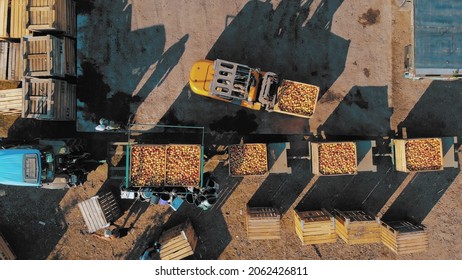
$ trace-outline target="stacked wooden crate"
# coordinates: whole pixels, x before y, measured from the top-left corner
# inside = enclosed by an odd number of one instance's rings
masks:
[[[159,240],[160,245],[161,243],[160,252],[160,258],[163,260],[180,260],[192,255],[193,255],[198,241],[198,238],[190,221],[188,219],[186,222],[163,232]]]
[[[0,38],[4,38],[8,37],[7,24],[8,26],[8,4],[9,0],[0,0]]]
[[[72,37],[76,37],[76,3],[71,0],[29,0],[26,9],[26,14],[28,18],[27,26],[28,30],[38,32],[51,32],[49,31],[59,32]]]
[[[69,121],[75,120],[76,114],[76,86],[68,83],[66,81],[54,79],[46,79],[24,78],[23,83],[23,103],[22,118],[34,118],[44,120]]]
[[[335,220],[332,214],[330,214],[327,210],[323,209],[322,210],[312,211],[301,211],[294,210],[294,216],[295,230],[297,235],[301,241],[303,245],[311,244],[332,243],[337,241],[337,235],[335,231]]]
[[[423,225],[416,225],[410,222],[406,221],[395,221],[393,222],[382,222],[381,227],[381,237],[383,244],[391,250],[398,255],[413,253],[423,252],[428,249],[428,235]]]
[[[0,44],[0,80],[10,80],[19,81],[23,78],[22,73],[21,64],[22,62],[20,48],[20,44],[15,42],[1,41]]]
[[[9,33],[9,38],[21,38],[25,36],[31,35],[31,32],[28,30],[26,25],[28,21],[28,16],[26,10],[29,0],[11,0],[10,26]]]
[[[71,37],[76,37],[76,3],[72,0],[12,0],[11,2],[10,25],[9,34],[7,29],[5,32],[11,38],[21,38],[30,35],[34,32],[46,33],[49,32],[57,33]],[[0,12],[3,11],[0,5]]]
[[[51,35],[46,36],[32,37],[25,37],[21,39],[22,52],[23,58],[23,72],[24,76],[33,77],[47,77],[51,76],[58,77],[65,77],[65,63],[64,44],[63,40]]]
[[[269,207],[248,207],[247,210],[246,220],[247,228],[247,235],[249,240],[277,239],[281,239],[281,216],[276,209]]]
[[[8,243],[0,231],[0,260],[15,260],[16,258],[16,257]]]
[[[20,114],[22,113],[23,99],[23,92],[21,88],[16,88],[18,89],[0,90],[0,113],[4,115]]]
[[[348,244],[380,243],[381,239],[380,224],[380,220],[369,215],[362,211],[344,211],[334,210],[334,214],[336,222],[335,227],[337,235],[341,238]]]

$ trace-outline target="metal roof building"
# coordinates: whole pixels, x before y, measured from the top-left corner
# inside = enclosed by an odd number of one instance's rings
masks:
[[[422,78],[424,77],[438,79],[460,79],[462,76],[459,70],[462,65],[462,1],[458,0],[413,0],[413,7],[412,21],[413,25],[413,45],[407,48],[406,63],[406,76],[413,78]]]

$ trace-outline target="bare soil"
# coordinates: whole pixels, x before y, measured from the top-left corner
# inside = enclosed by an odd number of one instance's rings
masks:
[[[403,77],[404,46],[411,43],[410,9],[397,7],[395,0],[327,1],[204,1],[169,1],[147,0],[119,1],[110,6],[104,1],[95,0],[80,4],[79,47],[79,75],[80,120],[77,124],[78,130],[88,132],[73,134],[90,140],[92,153],[99,159],[106,159],[106,142],[127,139],[122,133],[95,134],[91,132],[99,117],[109,115],[123,122],[131,111],[139,123],[201,124],[206,130],[206,147],[218,151],[218,144],[237,144],[242,137],[246,142],[267,142],[288,141],[292,143],[291,155],[303,155],[308,152],[304,135],[324,133],[329,136],[379,138],[393,136],[403,127],[407,127],[409,137],[461,136],[462,86],[460,82],[409,80]],[[310,175],[308,161],[290,160],[292,173],[240,178],[229,176],[229,167],[215,155],[205,166],[220,183],[219,199],[210,211],[203,211],[187,202],[176,212],[169,207],[125,200],[120,202],[125,214],[114,223],[130,230],[126,236],[112,241],[103,240],[88,233],[77,203],[100,193],[110,191],[117,193],[120,182],[109,180],[107,163],[96,167],[83,186],[63,191],[5,187],[0,187],[5,193],[0,198],[0,229],[21,259],[135,259],[157,239],[163,230],[190,218],[200,239],[194,259],[462,259],[462,210],[460,203],[462,180],[458,169],[412,174],[394,172],[390,158],[377,158],[378,171],[354,176],[316,177]],[[308,121],[284,115],[255,112],[193,95],[187,87],[189,69],[193,62],[204,57],[213,59],[218,57],[285,74],[290,79],[314,84],[321,87],[320,98],[313,118]],[[396,256],[382,244],[346,245],[340,238],[336,243],[302,247],[294,229],[292,210],[321,209],[365,210],[386,220],[408,219],[426,225],[429,235],[429,250],[424,253]],[[269,241],[249,241],[246,236],[245,215],[247,206],[273,206],[282,213],[282,239]],[[27,136],[59,136],[67,131],[51,124],[15,122],[9,130],[9,136],[20,137],[23,130]]]

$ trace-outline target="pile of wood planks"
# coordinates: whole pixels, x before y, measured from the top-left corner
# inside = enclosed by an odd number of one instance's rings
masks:
[[[398,255],[422,252],[425,252],[428,248],[428,235],[424,226],[422,225],[417,225],[407,221],[396,221],[392,222],[381,222],[381,239],[383,244],[396,254]]]
[[[297,235],[300,239],[303,245],[313,244],[330,243],[334,243],[337,239],[337,235],[335,231],[335,220],[332,214],[323,208],[322,210],[310,211],[301,211],[293,210],[294,218],[295,230]]]
[[[342,211],[335,209],[334,212],[336,223],[335,227],[337,235],[342,239],[348,244],[354,244],[377,243],[381,242],[380,220],[369,215],[362,211]]]
[[[0,231],[0,260],[15,260],[16,258],[16,257],[8,243]]]
[[[71,121],[76,119],[76,86],[62,80],[50,79],[24,78],[23,83],[23,99],[22,118],[32,118],[45,120],[66,121]]]
[[[169,229],[163,232],[160,237],[159,242],[161,244],[160,251],[160,258],[163,260],[180,260],[192,255],[193,255],[198,241],[198,238],[189,219],[185,222],[175,227]]]
[[[0,80],[6,80],[21,81],[23,76],[22,74],[21,65],[22,61],[21,57],[20,44],[16,42],[0,41]]]
[[[281,216],[277,210],[273,208],[269,207],[248,207],[247,210],[246,220],[247,228],[247,235],[249,240],[279,239],[281,238]]]
[[[22,114],[23,98],[23,92],[21,88],[16,89],[0,90],[0,113],[4,115]]]

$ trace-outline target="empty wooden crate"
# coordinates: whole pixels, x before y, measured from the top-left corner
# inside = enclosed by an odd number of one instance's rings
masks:
[[[335,220],[332,214],[330,214],[327,210],[323,209],[322,210],[310,211],[300,211],[294,210],[294,221],[296,234],[304,245],[311,244],[332,243],[337,241],[337,235],[335,231]]]
[[[418,139],[393,139],[393,147],[396,170],[407,173],[412,171],[417,172],[434,171],[443,170],[444,166],[443,159],[443,146],[440,138],[422,138]]]
[[[9,27],[9,36],[12,38],[22,38],[23,36],[27,36],[31,34],[31,33],[27,28],[28,16],[26,11],[26,7],[29,3],[29,0],[11,0],[10,26]]]
[[[0,231],[0,260],[15,260],[16,258],[16,257],[12,250],[10,246]]]
[[[44,120],[65,121],[71,121],[76,119],[76,86],[65,81],[54,79],[23,78],[23,101],[22,118],[32,118]]]
[[[27,28],[31,31],[43,32],[48,31],[59,32],[72,37],[76,37],[76,3],[72,0],[28,0],[28,4],[26,7],[26,16],[28,17]]]
[[[99,230],[107,227],[118,218],[120,217],[122,212],[118,203],[114,196],[111,192],[102,195],[96,196],[81,202],[77,204],[79,208],[83,217],[89,233],[93,233]]]
[[[406,221],[396,221],[392,222],[382,222],[381,227],[381,237],[383,244],[395,253],[399,255],[404,254],[423,252],[428,249],[428,235],[424,226],[422,225],[416,225],[410,222]]]
[[[169,229],[163,232],[159,240],[160,245],[161,243],[160,252],[160,258],[163,260],[180,260],[192,255],[193,255],[198,241],[198,238],[190,221],[188,219],[186,222],[175,227]]]
[[[269,207],[248,207],[247,210],[246,223],[247,221],[247,235],[249,240],[277,239],[281,239],[281,216],[276,209]]]
[[[63,40],[51,35],[46,36],[32,37],[23,37],[21,40],[21,44],[23,59],[23,76],[40,77],[51,77],[49,76],[61,77],[65,77],[65,64],[64,45]]]
[[[8,23],[8,5],[9,0],[0,0],[0,38],[3,38],[8,37],[7,27]]]
[[[336,223],[335,227],[337,235],[342,239],[348,244],[378,243],[381,241],[380,224],[380,220],[369,215],[362,211],[346,211],[334,210],[335,221]]]

